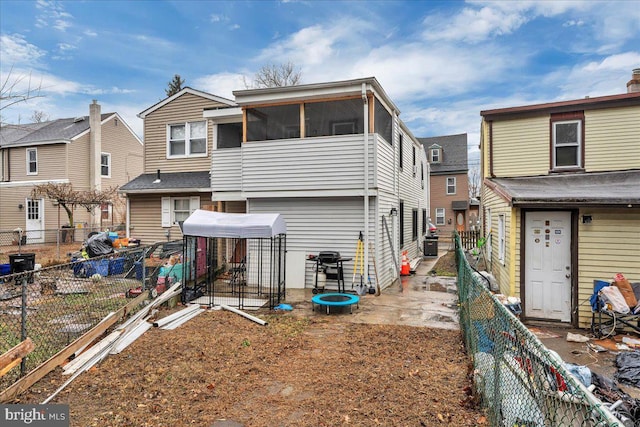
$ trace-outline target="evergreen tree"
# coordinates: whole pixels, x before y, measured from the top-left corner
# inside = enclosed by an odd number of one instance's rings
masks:
[[[168,88],[166,89],[165,90],[167,97],[170,97],[182,90],[185,80],[181,78],[180,74],[175,74],[173,78],[173,80],[168,83]]]

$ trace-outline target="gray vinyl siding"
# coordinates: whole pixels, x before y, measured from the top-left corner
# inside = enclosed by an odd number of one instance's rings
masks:
[[[211,186],[214,191],[240,191],[242,188],[242,148],[228,148],[226,149],[217,149],[212,152],[211,159]]]
[[[353,261],[345,262],[345,281],[347,289],[350,288],[353,276],[353,269],[359,233],[364,230],[363,213],[363,199],[359,197],[339,197],[335,198],[309,198],[253,199],[248,202],[248,212],[253,213],[280,213],[285,219],[287,226],[287,251],[307,254],[317,254],[321,251],[338,251],[344,257],[350,257]],[[313,262],[306,262],[305,269],[305,287],[309,288],[314,286]],[[375,234],[373,220],[376,208],[375,198],[371,198],[370,205],[370,235],[372,240]],[[327,282],[329,286],[336,283],[332,281]],[[289,284],[286,286],[301,287],[294,284]]]
[[[243,143],[242,152],[242,188],[244,192],[302,190],[361,190],[364,184],[363,135],[344,135],[339,137],[325,137],[252,142]],[[369,185],[374,188],[374,138],[371,134],[369,146]]]

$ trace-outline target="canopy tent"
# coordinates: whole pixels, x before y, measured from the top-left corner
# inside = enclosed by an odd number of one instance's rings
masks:
[[[244,214],[224,213],[207,211],[198,209],[187,218],[182,225],[182,231],[185,236],[218,237],[227,238],[270,238],[282,234],[286,234],[286,224],[281,214]]]

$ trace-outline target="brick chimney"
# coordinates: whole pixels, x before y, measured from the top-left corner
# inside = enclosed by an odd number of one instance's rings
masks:
[[[639,93],[640,91],[640,68],[635,68],[632,72],[632,76],[631,80],[627,83],[627,93]]]
[[[89,108],[90,139],[89,162],[90,188],[100,190],[101,188],[101,106],[97,103],[97,99],[93,101]]]

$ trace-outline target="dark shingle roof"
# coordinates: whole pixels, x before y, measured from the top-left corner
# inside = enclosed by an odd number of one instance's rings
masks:
[[[559,206],[600,205],[631,205],[637,207],[640,203],[640,170],[631,170],[627,171],[588,173],[541,176],[535,177],[498,178],[488,180],[488,186],[509,200],[514,205],[552,205]]]
[[[210,191],[210,176],[208,171],[199,171],[195,172],[184,172],[160,173],[160,182],[155,182],[158,177],[157,173],[145,174],[139,176],[121,187],[120,191],[124,193],[129,193],[133,192],[142,193],[151,193],[161,191],[178,191],[191,190],[195,191],[202,190]]]
[[[442,149],[442,160],[438,163],[430,163],[431,175],[458,173],[465,173],[468,171],[467,134],[462,134],[422,138],[417,138],[423,145],[427,153],[427,157],[429,157],[429,148],[435,144],[439,145]]]
[[[31,144],[35,145],[42,142],[61,141],[67,141],[89,129],[89,116],[82,116],[77,118],[65,118],[41,123],[21,124],[11,124],[0,127],[0,146],[4,147],[15,145],[27,145]],[[101,115],[101,121],[102,121],[116,113],[106,113]]]

